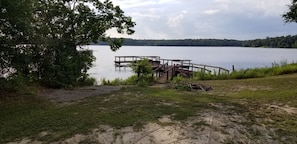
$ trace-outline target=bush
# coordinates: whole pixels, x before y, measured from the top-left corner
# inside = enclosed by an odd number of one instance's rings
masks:
[[[20,91],[27,85],[28,81],[22,74],[19,74],[17,73],[12,76],[6,79],[5,78],[1,78],[0,81],[0,89],[1,91],[14,92]]]
[[[183,80],[185,79],[179,74],[177,76],[173,78],[173,82],[178,83],[182,81]]]
[[[152,70],[152,66],[148,59],[143,59],[138,61],[132,65],[132,69],[135,74],[137,74],[137,85],[140,86],[146,86],[150,85],[154,82],[154,78],[152,76],[153,72]]]
[[[89,77],[85,79],[79,81],[79,86],[92,86],[97,84],[97,82],[95,78]]]

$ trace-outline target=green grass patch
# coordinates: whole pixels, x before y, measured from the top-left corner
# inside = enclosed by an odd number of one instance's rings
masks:
[[[121,85],[136,85],[142,87],[146,87],[152,85],[155,80],[151,75],[141,75],[139,78],[137,75],[133,75],[127,78],[128,79],[123,79],[117,78],[113,80],[109,80],[104,78],[101,80],[102,85],[108,85],[112,86]]]
[[[116,86],[117,85],[135,85],[137,80],[137,76],[135,75],[134,75],[126,79],[115,78],[117,79],[112,80],[104,79],[106,78],[101,79],[101,84],[104,85]]]

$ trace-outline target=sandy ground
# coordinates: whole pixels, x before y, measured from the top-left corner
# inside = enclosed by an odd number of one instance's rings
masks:
[[[147,123],[141,130],[137,130],[132,127],[125,127],[120,129],[116,129],[106,125],[102,125],[87,134],[77,134],[70,138],[54,143],[55,144],[80,144],[84,143],[103,144],[214,144],[229,143],[252,144],[262,144],[285,143],[296,143],[296,138],[292,141],[288,141],[284,138],[276,139],[272,136],[276,135],[273,130],[267,128],[263,125],[248,124],[250,121],[241,114],[227,112],[227,110],[232,110],[232,107],[227,107],[215,104],[210,104],[213,106],[222,110],[219,111],[208,110],[198,114],[194,117],[189,118],[185,121],[175,121],[171,119],[171,116],[164,116],[155,123]],[[274,105],[268,105],[264,107],[268,110],[274,109],[272,110],[289,114],[296,114],[297,109],[288,106],[282,107]],[[29,140],[31,139],[24,138],[23,140],[9,144],[41,144],[42,142]],[[40,135],[46,136],[48,132],[42,132]]]

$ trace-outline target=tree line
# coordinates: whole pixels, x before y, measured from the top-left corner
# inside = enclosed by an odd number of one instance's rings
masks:
[[[289,35],[288,36],[274,37],[272,38],[268,37],[265,39],[258,39],[252,40],[242,41],[242,46],[245,47],[262,47],[279,48],[297,48],[297,35],[292,35],[294,36]]]
[[[297,48],[297,35],[289,35],[287,36],[275,37],[269,38],[271,37],[264,38],[266,39],[245,40],[220,39],[189,39],[169,40],[144,40],[128,39],[123,39],[123,45],[130,46],[224,46],[245,47],[259,47],[280,48]],[[109,43],[103,42],[99,42],[94,44],[104,45],[106,45]]]
[[[123,45],[136,45],[155,46],[238,46],[241,44],[240,41],[234,40],[225,39],[221,40],[215,39],[193,39],[175,40],[138,40],[128,39],[124,39],[124,41]]]
[[[130,17],[124,15],[124,13],[118,6],[114,6],[111,1],[107,0],[103,2],[96,0],[0,0],[0,58],[0,91],[11,83],[11,87],[16,87],[18,83],[23,82],[39,83],[45,86],[57,88],[77,86],[94,82],[89,79],[87,71],[92,65],[92,63],[95,59],[91,51],[84,49],[83,46],[99,40],[107,42],[110,46],[112,50],[117,50],[122,44],[122,39],[112,39],[105,35],[105,31],[112,28],[116,28],[119,33],[124,33],[131,34],[134,32],[133,28],[135,24]]]

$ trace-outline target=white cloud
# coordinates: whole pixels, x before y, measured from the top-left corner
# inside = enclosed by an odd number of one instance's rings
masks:
[[[169,3],[174,3],[178,1],[176,0],[112,0],[112,1],[115,5],[119,5],[121,8],[126,9],[131,8],[144,7],[149,6],[153,6]]]
[[[184,15],[183,14],[179,14],[179,15],[169,18],[168,22],[167,23],[169,27],[177,28],[182,26],[181,25],[181,24],[184,18]]]
[[[205,14],[212,15],[219,12],[221,10],[217,10],[209,9],[211,10],[207,10],[203,12]]]
[[[152,14],[147,13],[135,12],[134,13],[130,13],[130,16],[135,17],[149,18],[152,19],[158,19],[162,16],[158,15]]]
[[[160,39],[173,38],[231,38],[248,39],[270,36],[278,34],[280,35],[293,34],[297,34],[296,24],[284,25],[281,15],[288,9],[286,5],[290,4],[291,0],[198,0],[147,0],[111,0],[115,5],[119,5],[125,12],[126,16],[131,16],[136,23],[135,30],[135,34],[129,37],[145,39],[151,39],[162,38]]]
[[[280,16],[285,10],[287,8],[286,5],[290,3],[291,0],[239,0],[215,0],[214,6],[215,4],[217,8],[218,8],[225,12],[234,13],[252,16],[257,17],[262,16],[266,17],[267,16]]]
[[[189,12],[185,10],[183,10],[183,11],[181,12],[185,14]]]

